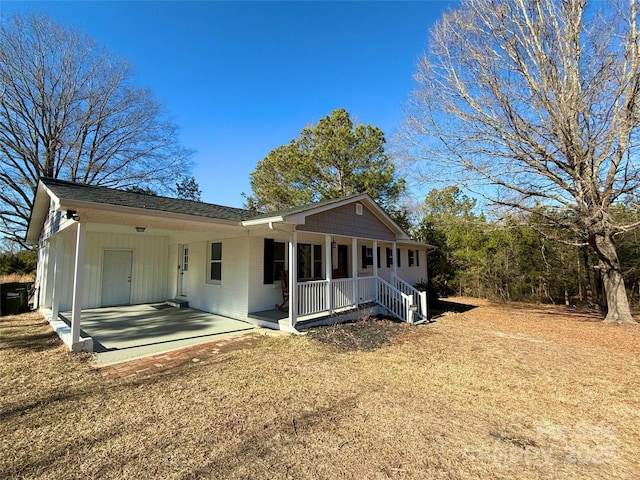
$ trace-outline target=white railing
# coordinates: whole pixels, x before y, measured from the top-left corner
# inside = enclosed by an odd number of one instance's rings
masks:
[[[297,283],[297,315],[301,317],[322,313],[330,314],[337,309],[356,307],[361,304],[375,302],[387,309],[391,314],[404,321],[414,324],[414,310],[426,312],[426,294],[423,301],[423,295],[405,282],[397,278],[392,278],[392,284],[378,277],[372,276],[370,277],[359,277],[356,282],[351,278],[333,280],[329,283],[325,280],[320,280]]]
[[[327,284],[326,280],[318,280],[316,281],[312,281],[297,283],[297,289],[298,309],[297,314],[301,316],[314,314],[329,310],[329,306],[327,300]]]
[[[383,306],[396,317],[406,322],[413,323],[413,311],[411,310],[412,300],[411,296],[404,293],[389,283],[378,277],[378,295],[376,301]]]
[[[376,293],[377,291],[377,277],[372,276],[370,277],[358,277],[358,297],[359,303],[365,303],[372,302],[376,301],[377,297]]]
[[[419,291],[410,284],[403,280],[393,273],[391,273],[391,283],[395,288],[412,297],[413,305],[417,306],[417,312],[422,319],[426,320],[428,311],[427,308],[427,293],[423,291]]]
[[[337,309],[354,306],[354,284],[353,279],[347,278],[332,280],[331,285],[331,309]]]

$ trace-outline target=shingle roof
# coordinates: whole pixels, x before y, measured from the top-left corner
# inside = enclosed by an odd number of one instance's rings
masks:
[[[191,215],[239,222],[256,216],[256,212],[243,209],[201,202],[131,192],[104,187],[75,183],[57,179],[47,178],[41,178],[42,183],[60,199],[98,203],[160,211],[172,213]]]
[[[300,213],[320,207],[362,196],[362,194],[354,194],[352,195],[333,199],[329,199],[286,209],[264,213],[258,212],[254,212],[252,219],[279,217],[283,217]]]

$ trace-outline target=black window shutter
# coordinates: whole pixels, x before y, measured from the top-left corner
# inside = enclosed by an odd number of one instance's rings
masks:
[[[274,282],[273,273],[274,249],[274,239],[264,239],[264,284],[271,284]]]
[[[397,267],[401,268],[401,251],[398,247],[397,252]]]
[[[419,258],[419,250],[416,250],[415,254],[416,264],[418,266],[420,265]]]
[[[363,245],[361,249],[362,253],[362,268],[365,269],[367,268],[367,258],[366,253],[367,253],[365,244]]]
[[[380,247],[377,247],[377,264],[378,268],[381,268],[381,262],[380,251]]]

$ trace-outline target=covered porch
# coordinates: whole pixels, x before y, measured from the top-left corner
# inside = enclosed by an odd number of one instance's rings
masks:
[[[413,287],[411,283],[401,278],[400,259],[401,254],[408,258],[405,262],[405,269],[411,269],[415,282],[426,277],[426,251],[422,245],[423,259],[422,268],[419,268],[419,253],[414,242],[400,242],[297,231],[293,231],[282,249],[284,258],[275,259],[272,278],[282,278],[283,304],[274,309],[254,311],[249,311],[249,318],[263,326],[293,331],[318,322],[332,323],[366,306],[378,313],[384,313],[411,324],[420,323],[427,320],[427,294]],[[265,271],[270,267],[266,261]]]
[[[205,312],[191,308],[176,308],[160,303],[87,309],[82,311],[82,327],[79,337],[92,340],[97,365],[103,365],[155,354],[188,346],[212,341],[248,332],[254,328],[252,324]],[[72,315],[71,311],[59,312],[59,319],[70,329]]]

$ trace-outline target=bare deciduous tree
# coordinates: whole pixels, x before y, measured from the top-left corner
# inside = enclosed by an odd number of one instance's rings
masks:
[[[417,82],[407,113],[407,136],[424,172],[471,186],[486,185],[478,190],[496,203],[540,214],[542,205],[565,234],[569,228],[580,241],[589,244],[598,255],[608,306],[606,321],[633,322],[614,240],[616,235],[635,226],[616,222],[611,208],[622,201],[632,206],[637,200],[639,182],[638,145],[640,78],[640,47],[637,0],[589,3],[585,0],[463,0],[460,8],[446,13],[431,32],[428,53],[420,60],[415,77]]]
[[[27,17],[17,16],[3,20],[0,26],[0,218],[5,236],[21,243],[29,217],[35,188],[40,177],[54,177],[83,183],[123,188],[141,185],[172,185],[179,172],[189,171],[191,152],[180,146],[175,125],[167,119],[161,107],[152,97],[148,90],[135,88],[131,83],[132,69],[125,61],[96,46],[92,40],[81,34],[53,23],[47,16],[34,15]]]

